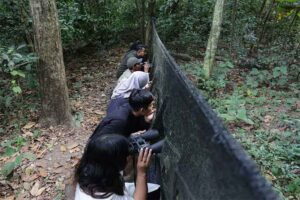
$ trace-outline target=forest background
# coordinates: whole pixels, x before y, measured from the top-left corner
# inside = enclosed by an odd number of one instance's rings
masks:
[[[300,2],[296,0],[227,0],[223,7],[222,26],[212,74],[207,79],[203,66],[207,42],[211,31],[215,1],[207,0],[128,0],[124,1],[110,0],[56,0],[64,56],[70,59],[88,50],[100,55],[103,50],[129,46],[129,43],[138,40],[145,41],[147,37],[147,29],[151,16],[155,16],[157,29],[162,40],[191,80],[199,89],[216,112],[222,119],[235,138],[239,141],[256,162],[265,176],[284,199],[300,199],[300,118],[299,113],[300,103],[299,98],[300,64]],[[38,58],[34,52],[33,25],[29,1],[25,0],[0,0],[0,120],[1,156],[17,155],[13,162],[5,164],[1,171],[5,179],[27,159],[36,159],[30,154],[16,154],[28,141],[22,130],[32,119],[28,112],[37,112],[41,108],[36,65]],[[82,114],[74,112],[73,119],[79,124],[83,119]],[[35,138],[39,137],[40,132],[38,128],[32,131]]]

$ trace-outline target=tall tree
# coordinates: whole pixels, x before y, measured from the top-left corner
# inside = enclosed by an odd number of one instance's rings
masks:
[[[204,62],[205,77],[208,79],[210,77],[214,62],[215,58],[216,50],[217,50],[217,46],[221,30],[221,26],[223,18],[223,14],[224,4],[225,0],[217,0],[215,6],[214,10],[213,19],[212,25],[208,41],[205,55]]]
[[[139,17],[140,21],[139,20],[140,26],[140,34],[141,34],[140,36],[143,43],[145,43],[145,33],[146,35],[145,28],[145,0],[137,0],[135,1],[138,13],[139,13]]]
[[[61,41],[61,36],[59,26],[57,10],[55,0],[30,0],[30,5],[33,22],[34,36],[35,49],[39,56],[38,73],[42,104],[42,122],[46,125],[55,125],[60,124],[71,125],[71,118],[68,94],[68,89],[67,89]]]
[[[150,55],[152,55],[152,45],[151,47],[152,41],[152,19],[155,15],[155,5],[156,1],[154,0],[149,0],[148,3],[148,21],[146,30],[145,41],[145,46],[146,44],[149,48],[148,52],[149,52]]]

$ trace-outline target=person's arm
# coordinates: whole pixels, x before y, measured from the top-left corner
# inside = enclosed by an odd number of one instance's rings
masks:
[[[150,164],[150,160],[152,151],[151,149],[145,148],[146,149],[142,149],[139,153],[137,164],[137,169],[136,186],[134,194],[134,199],[137,200],[146,200],[147,198],[147,190],[148,192],[147,183],[147,170]]]

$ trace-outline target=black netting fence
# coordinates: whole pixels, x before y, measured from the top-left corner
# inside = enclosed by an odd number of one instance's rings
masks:
[[[182,72],[161,41],[154,27],[153,30],[153,57],[152,61],[154,65],[154,92],[157,98],[157,107],[158,111],[154,126],[167,138],[161,156],[161,164],[163,199],[167,199],[171,200],[178,199],[229,200],[269,200],[278,199],[277,195],[272,189],[270,185],[260,173],[256,166],[237,141],[229,134],[227,130],[196,88],[190,82]]]

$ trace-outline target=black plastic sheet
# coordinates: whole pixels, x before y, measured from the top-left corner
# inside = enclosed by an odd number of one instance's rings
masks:
[[[223,125],[221,121],[206,102],[200,93],[190,82],[182,72],[161,41],[154,27],[153,30],[153,56],[152,61],[154,65],[154,92],[157,98],[157,116],[154,125],[166,138],[166,140],[160,160],[162,180],[162,191],[163,199],[174,200],[174,199],[225,200],[270,200],[278,199],[277,194],[273,191],[271,186],[261,174],[255,164],[245,152],[239,143],[231,136]]]

